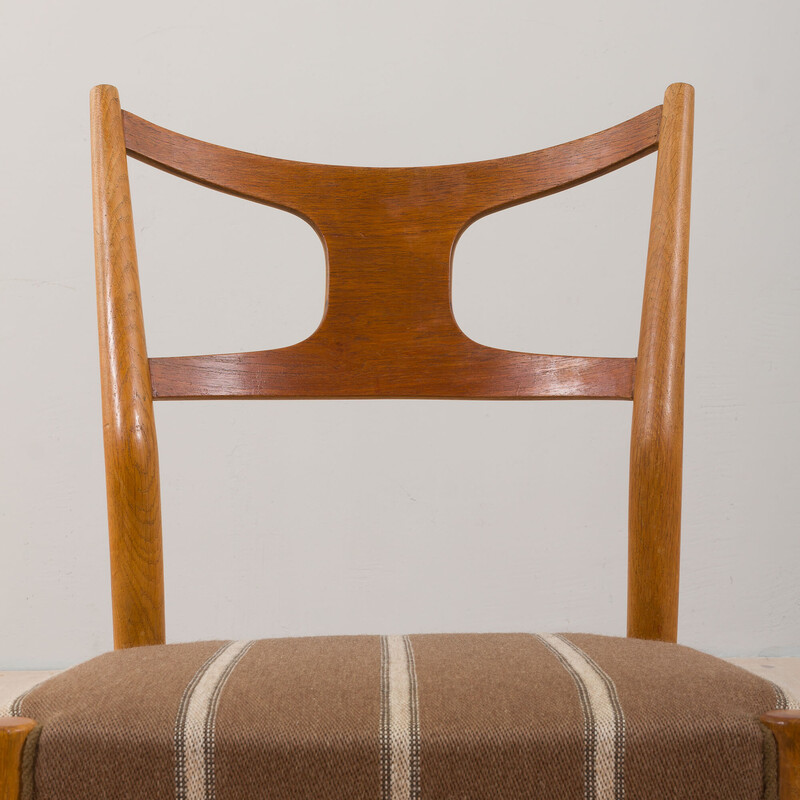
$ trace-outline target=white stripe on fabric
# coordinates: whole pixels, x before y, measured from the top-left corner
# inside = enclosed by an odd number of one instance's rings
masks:
[[[622,800],[624,796],[624,763],[625,721],[613,681],[586,653],[564,637],[552,634],[535,635],[558,657],[577,685],[583,709],[585,722],[585,800]]]
[[[384,636],[382,640],[382,696],[381,741],[382,800],[418,800],[420,793],[419,764],[420,737],[416,677],[413,652],[410,640],[407,636]]]
[[[800,700],[784,687],[773,682],[772,685],[775,692],[776,700],[776,709],[785,710],[789,709],[794,710],[800,710]]]
[[[188,687],[179,711],[176,733],[176,797],[180,800],[214,800],[214,728],[221,691],[234,668],[252,645],[253,641],[233,641],[222,647],[200,667]]]
[[[21,704],[26,697],[35,689],[39,687],[51,678],[48,677],[36,683],[15,697],[0,705],[0,717],[17,717],[21,716]]]

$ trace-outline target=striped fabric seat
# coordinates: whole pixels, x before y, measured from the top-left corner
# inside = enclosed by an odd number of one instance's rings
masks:
[[[25,750],[24,796],[36,800],[118,799],[239,800],[459,800],[530,799],[553,800],[666,800],[686,797],[683,786],[691,785],[693,799],[762,800],[775,793],[775,744],[757,720],[768,709],[798,705],[778,686],[727,663],[685,647],[658,642],[587,635],[449,634],[445,635],[328,637],[194,643],[135,648],[105,654],[40,684],[1,712],[32,717],[42,724]]]

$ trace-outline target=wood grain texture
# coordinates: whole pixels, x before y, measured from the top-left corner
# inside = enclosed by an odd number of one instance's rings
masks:
[[[407,335],[384,330],[378,339],[332,340],[323,335],[281,350],[206,356],[150,359],[155,399],[296,398],[422,398],[501,399],[632,399],[634,358],[592,358],[542,355],[495,350],[455,336],[445,343],[444,337],[421,334],[416,347],[410,346]]]
[[[683,431],[685,328],[691,181],[694,89],[686,84],[673,84],[666,90],[661,127],[637,364],[635,377],[630,468],[628,631],[630,637],[676,641],[678,616]]]
[[[778,771],[779,800],[798,800],[800,796],[800,711],[794,710],[777,710],[769,712],[761,717],[761,721],[771,730],[775,737],[778,748]]]
[[[123,110],[125,142],[130,156],[171,173],[221,191],[292,212],[308,220],[319,229],[346,232],[375,217],[382,232],[408,231],[427,221],[437,229],[460,228],[490,212],[560,191],[600,176],[657,150],[661,109],[660,105],[612,128],[564,144],[511,157],[443,166],[397,168],[341,166],[291,161],[243,152],[207,143],[165,129]]]
[[[675,83],[666,92],[664,104],[600,133],[540,151],[489,161],[421,168],[363,168],[292,162],[226,149],[174,133],[121,110],[114,87],[97,87],[92,94],[95,207],[101,351],[116,647],[164,641],[163,581],[157,456],[152,399],[338,397],[595,398],[634,399],[630,475],[629,636],[676,640],[677,622],[686,284],[693,105],[693,88]],[[469,339],[457,326],[451,307],[452,252],[465,228],[483,215],[577,185],[637,159],[659,149],[638,358],[589,358],[512,352],[483,346]],[[279,350],[148,359],[145,345],[125,156],[132,157],[205,186],[295,213],[313,226],[324,244],[328,276],[326,306],[321,324],[307,340]]]
[[[327,293],[324,317],[318,329],[304,342],[277,350],[218,355],[152,359],[150,363],[154,398],[297,397],[448,397],[492,399],[563,398],[632,399],[634,359],[570,357],[513,352],[487,347],[470,340],[458,327],[451,308],[452,255],[458,239],[468,225],[487,213],[559,191],[608,172],[654,151],[657,145],[661,108],[657,107],[613,128],[576,141],[519,156],[472,163],[420,168],[356,168],[285,161],[217,147],[166,130],[123,111],[126,143],[129,155],[203,185],[293,212],[310,223],[323,241],[327,266]]]
[[[122,119],[117,90],[109,86],[98,86],[90,93],[96,271],[104,440],[111,563],[113,618],[115,648],[165,643],[164,600],[159,476],[157,447],[149,369],[145,341]]]
[[[0,800],[19,800],[20,794],[20,770],[22,749],[29,733],[36,725],[35,721],[24,717],[0,717]]]

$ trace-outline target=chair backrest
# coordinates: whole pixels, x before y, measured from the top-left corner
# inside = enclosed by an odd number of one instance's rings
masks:
[[[464,164],[418,168],[356,168],[285,161],[231,150],[175,134],[122,110],[114,86],[97,86],[90,95],[96,266],[115,648],[165,642],[159,471],[152,400],[204,398],[476,398],[499,399],[579,398],[633,400],[629,525],[628,636],[675,641],[677,627],[682,457],[685,319],[692,148],[693,88],[683,83],[667,88],[663,104],[605,131],[569,143],[513,157]],[[451,309],[451,259],[454,245],[467,226],[483,215],[575,186],[658,150],[658,159],[637,358],[594,358],[520,353],[486,347],[471,340],[458,328]],[[202,185],[295,213],[310,223],[324,242],[327,264],[327,300],[323,321],[309,338],[293,346],[259,352],[149,359],[146,351],[127,167],[127,155]]]

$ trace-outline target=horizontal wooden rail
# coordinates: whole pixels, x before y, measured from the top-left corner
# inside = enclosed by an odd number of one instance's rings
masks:
[[[463,398],[488,399],[632,399],[635,358],[588,358],[518,353],[475,346],[456,361],[436,350],[400,354],[394,352],[380,363],[370,352],[337,351],[329,344],[309,340],[298,345],[271,351],[204,356],[150,359],[153,399],[294,398]]]

